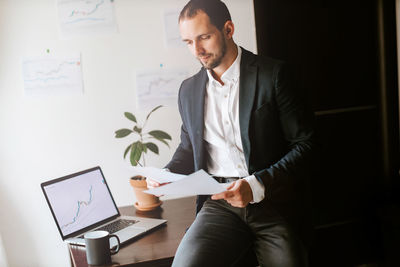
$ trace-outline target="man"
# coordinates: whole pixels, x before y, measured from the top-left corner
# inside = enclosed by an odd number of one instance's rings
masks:
[[[173,266],[235,266],[250,249],[255,252],[260,266],[306,266],[305,249],[297,229],[304,182],[304,174],[309,165],[313,143],[312,115],[307,110],[291,83],[284,65],[281,61],[259,57],[236,45],[233,39],[234,26],[227,8],[220,0],[190,0],[182,10],[179,19],[179,26],[182,39],[187,45],[192,54],[199,60],[203,67],[197,74],[182,83],[179,94],[179,108],[183,124],[181,130],[181,142],[172,159],[166,167],[173,172],[188,174],[203,168],[220,182],[232,182],[226,191],[212,196],[199,196],[197,200],[197,217],[185,235],[176,253]],[[148,180],[149,187],[160,186],[156,182]]]

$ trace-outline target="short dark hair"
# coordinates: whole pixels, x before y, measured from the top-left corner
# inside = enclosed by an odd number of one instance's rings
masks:
[[[231,21],[231,16],[227,7],[222,1],[218,0],[190,0],[184,7],[181,12],[179,18],[179,23],[182,19],[189,18],[193,18],[200,10],[209,16],[211,24],[221,31],[225,25],[226,21]]]

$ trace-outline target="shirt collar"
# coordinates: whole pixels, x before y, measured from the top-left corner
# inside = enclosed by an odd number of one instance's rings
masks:
[[[237,45],[238,50],[238,54],[235,60],[229,68],[222,74],[221,79],[222,80],[224,84],[228,82],[235,82],[239,79],[240,73],[240,66],[241,56],[242,52],[240,47],[238,46]],[[214,78],[211,73],[211,70],[207,70],[207,74],[210,82],[217,82]]]

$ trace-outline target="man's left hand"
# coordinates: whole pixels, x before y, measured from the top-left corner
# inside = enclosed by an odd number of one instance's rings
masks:
[[[246,180],[244,179],[239,179],[228,186],[227,191],[225,191],[221,193],[212,195],[211,199],[216,200],[223,199],[225,200],[233,206],[236,207],[242,208],[247,206],[249,202],[253,201],[253,194],[250,186]]]

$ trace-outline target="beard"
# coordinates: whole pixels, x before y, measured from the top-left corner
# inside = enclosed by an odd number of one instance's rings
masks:
[[[220,38],[222,39],[222,42],[221,49],[218,54],[209,54],[210,58],[210,60],[208,63],[204,63],[199,59],[200,62],[203,67],[210,70],[215,68],[219,66],[221,63],[226,53],[227,47],[226,42],[224,38]]]

